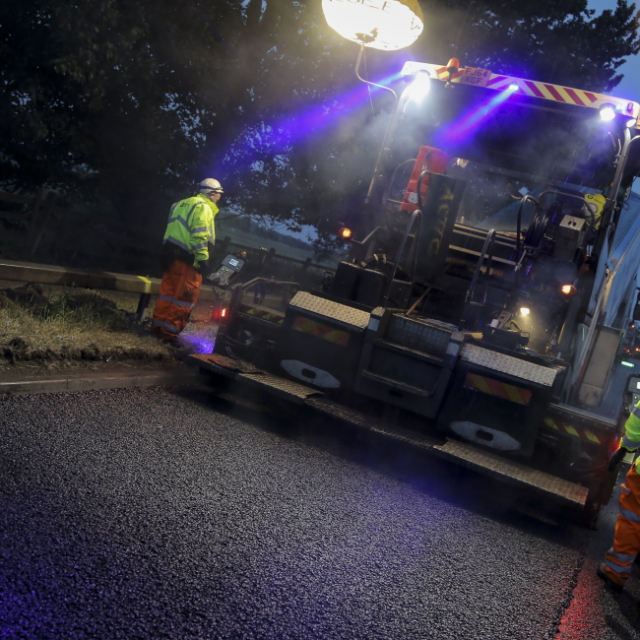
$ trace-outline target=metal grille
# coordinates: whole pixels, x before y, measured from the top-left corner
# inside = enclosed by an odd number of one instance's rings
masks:
[[[526,466],[477,449],[456,441],[449,440],[446,444],[433,446],[434,452],[438,452],[441,456],[485,474],[499,479],[526,485],[531,488],[541,491],[555,498],[569,502],[577,506],[584,507],[587,501],[588,489],[582,486]]]
[[[289,306],[293,309],[308,312],[327,319],[335,323],[339,323],[352,329],[355,328],[362,331],[367,327],[370,315],[369,313],[352,307],[324,299],[313,295],[307,292],[298,292],[290,301]]]
[[[518,358],[479,347],[475,345],[468,344],[464,346],[461,356],[462,360],[532,382],[549,387],[553,385],[558,370],[534,364]]]
[[[430,321],[419,321],[410,319],[405,316],[393,314],[391,318],[385,338],[391,342],[443,358],[456,327]]]

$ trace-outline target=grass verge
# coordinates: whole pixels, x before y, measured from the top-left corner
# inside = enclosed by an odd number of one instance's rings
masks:
[[[135,316],[139,295],[116,292],[99,292],[77,288],[30,284],[22,285],[3,282],[0,289],[0,372],[7,373],[26,367],[32,372],[45,372],[84,367],[96,370],[106,363],[133,366],[157,364],[170,365],[183,360],[186,354],[195,350],[193,344],[200,341],[194,328],[211,333],[211,328],[196,324],[186,330],[178,348],[164,343],[149,334],[148,323],[137,323]],[[206,316],[206,309],[196,308],[192,318]],[[153,299],[147,315],[151,314],[155,302]]]

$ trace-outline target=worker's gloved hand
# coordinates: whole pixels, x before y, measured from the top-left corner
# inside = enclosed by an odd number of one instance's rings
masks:
[[[614,471],[622,461],[625,456],[628,452],[628,450],[622,447],[621,447],[612,455],[609,461],[608,468],[610,472]]]
[[[205,260],[203,261],[199,261],[199,265],[197,271],[205,278],[212,273],[213,269],[211,265],[209,260]]]

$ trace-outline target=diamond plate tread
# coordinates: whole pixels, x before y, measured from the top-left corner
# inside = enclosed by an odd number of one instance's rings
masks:
[[[367,328],[369,321],[370,313],[346,305],[321,298],[307,292],[298,292],[290,301],[289,306],[294,309],[301,311],[306,311],[326,318],[334,322],[338,322],[351,328],[356,328],[363,331]]]
[[[482,451],[458,441],[448,440],[446,444],[433,446],[434,452],[442,457],[490,476],[502,480],[506,480],[541,491],[557,500],[561,500],[570,503],[575,506],[584,507],[587,501],[588,489],[580,485],[529,467],[523,464],[505,459],[490,453]]]
[[[290,380],[262,371],[254,373],[241,374],[238,378],[246,382],[252,386],[261,388],[277,395],[291,399],[303,400],[310,397],[323,395],[322,392]]]
[[[511,356],[470,344],[466,344],[463,349],[461,355],[462,360],[525,380],[545,386],[552,387],[558,370],[542,366]]]
[[[247,373],[259,372],[260,370],[252,364],[243,360],[232,358],[218,354],[193,354],[188,357],[200,367],[217,371],[211,367],[221,367],[231,371]]]

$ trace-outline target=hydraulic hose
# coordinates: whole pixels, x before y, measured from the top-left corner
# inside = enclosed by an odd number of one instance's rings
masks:
[[[421,214],[420,209],[415,209],[407,225],[397,252],[394,262],[388,287],[382,303],[383,308],[387,306],[396,272],[399,264],[400,259],[403,253],[409,233],[415,221]]]
[[[495,240],[496,230],[491,228],[488,232],[483,245],[480,257],[479,257],[469,289],[468,289],[466,302],[470,302],[479,277],[480,271],[489,248]],[[489,260],[491,261],[493,255],[489,255]],[[490,262],[488,267],[490,269]]]

